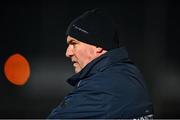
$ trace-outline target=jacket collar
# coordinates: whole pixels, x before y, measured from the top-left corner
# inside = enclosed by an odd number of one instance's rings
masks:
[[[122,48],[117,48],[109,51],[97,58],[92,61],[88,64],[78,73],[77,73],[68,79],[67,81],[70,85],[75,86],[79,81],[88,77],[98,72],[102,71],[108,67],[109,66],[114,65],[112,64],[123,63],[121,62],[129,60],[128,58],[128,54],[125,47],[120,47]]]

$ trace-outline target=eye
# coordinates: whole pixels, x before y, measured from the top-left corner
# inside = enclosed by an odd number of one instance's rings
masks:
[[[70,44],[74,45],[77,43],[73,42]]]
[[[70,46],[77,47],[75,46],[79,43],[73,40],[71,41],[69,41],[69,45],[72,45]]]
[[[78,44],[76,42],[72,42],[71,45],[73,45],[74,47]]]

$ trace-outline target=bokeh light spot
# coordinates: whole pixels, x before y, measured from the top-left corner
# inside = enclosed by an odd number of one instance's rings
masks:
[[[7,79],[12,83],[16,85],[23,85],[28,81],[30,74],[30,66],[28,60],[20,54],[17,53],[12,55],[5,61],[4,68],[4,73]]]

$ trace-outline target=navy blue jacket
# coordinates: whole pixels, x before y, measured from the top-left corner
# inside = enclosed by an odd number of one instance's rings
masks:
[[[68,83],[75,87],[73,91],[66,96],[59,106],[54,109],[48,117],[49,118],[140,118],[140,117],[153,114],[153,110],[152,103],[150,99],[148,94],[147,89],[142,76],[140,72],[130,60],[127,53],[125,47],[115,49],[111,50],[99,57],[94,60],[87,65],[78,73],[73,76],[67,80]]]

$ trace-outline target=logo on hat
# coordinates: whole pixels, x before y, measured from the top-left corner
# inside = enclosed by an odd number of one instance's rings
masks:
[[[89,33],[85,30],[75,25],[73,25],[74,29],[76,29],[86,34],[87,34]]]

